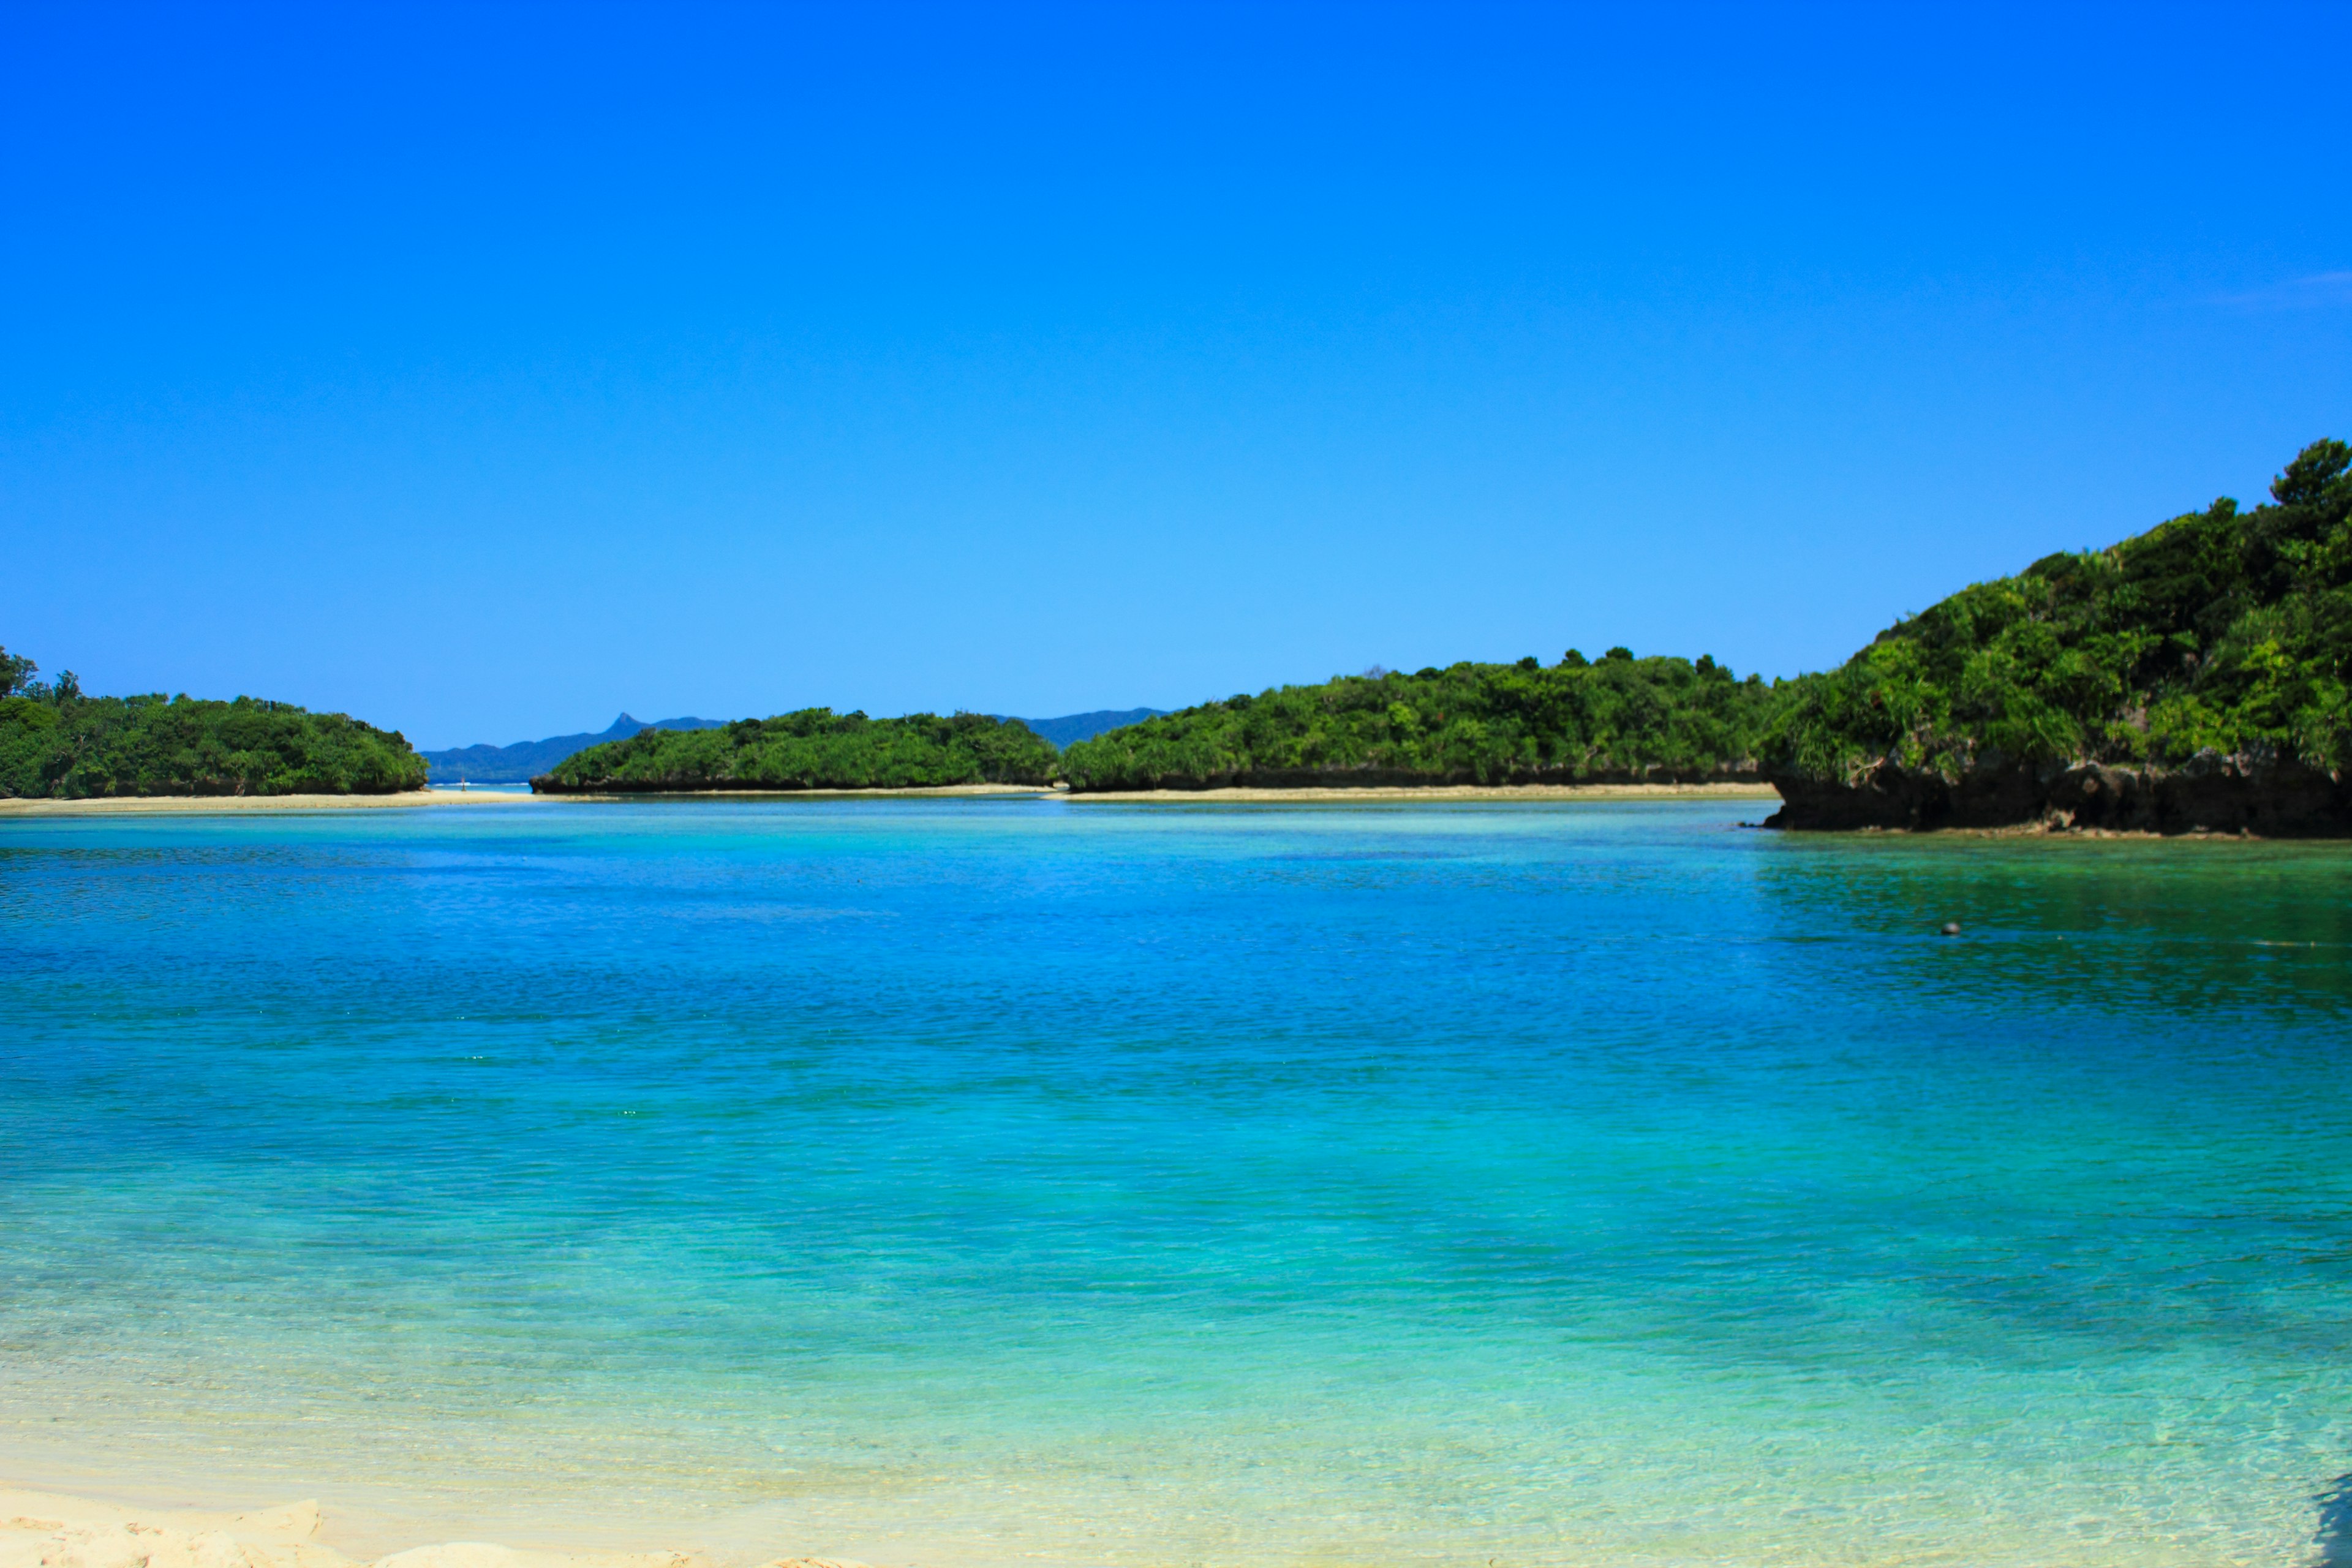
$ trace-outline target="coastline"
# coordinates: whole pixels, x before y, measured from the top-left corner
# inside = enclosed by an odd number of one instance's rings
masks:
[[[2195,827],[2168,832],[2151,828],[2088,826],[2041,820],[2008,825],[1918,827],[1870,825],[1849,827],[1778,827],[1774,831],[1812,838],[1878,838],[2100,841],[2323,844],[2340,840],[2305,835],[2263,835],[2251,830]]]
[[[977,784],[935,786],[798,789],[600,790],[536,792],[520,798],[594,802],[619,802],[671,799],[722,800],[745,799],[950,798],[958,797],[1019,796],[1041,797],[1056,796],[1066,793],[1053,785]]]
[[[468,1541],[422,1544],[364,1557],[340,1549],[337,1541],[352,1543],[344,1530],[360,1521],[325,1511],[315,1499],[237,1511],[131,1504],[0,1485],[0,1568],[712,1568],[712,1559],[699,1551],[533,1550]],[[765,1568],[865,1568],[847,1560],[771,1556],[760,1559]]]
[[[539,798],[523,793],[427,789],[384,795],[293,795],[257,796],[210,796],[179,795],[94,797],[80,799],[0,798],[0,817],[168,815],[232,815],[398,808],[527,802]]]
[[[819,800],[925,798],[1034,798],[1092,802],[1213,804],[1437,802],[1715,800],[1779,801],[1773,787],[1761,784],[1299,786],[1074,792],[1059,786],[982,784],[905,788],[788,790],[696,790],[539,794],[502,790],[461,791],[439,787],[387,795],[293,795],[265,796],[124,796],[77,799],[0,798],[0,819],[26,817],[299,813],[489,805],[508,805],[553,800],[594,803],[669,800]]]
[[[1245,786],[1138,791],[1069,792],[1065,796],[1072,801],[1238,803],[1315,802],[1319,804],[1399,801],[1514,801],[1780,800],[1778,791],[1764,784],[1706,783],[1691,784],[1658,784],[1480,785],[1396,785],[1265,787]]]

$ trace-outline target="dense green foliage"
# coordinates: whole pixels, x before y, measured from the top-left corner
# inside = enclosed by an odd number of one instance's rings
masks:
[[[31,686],[33,678],[38,667],[30,658],[8,654],[4,647],[0,647],[0,698],[5,698]],[[71,681],[71,672],[67,672],[62,679]]]
[[[1703,658],[1635,658],[1621,647],[1592,663],[1572,650],[1557,666],[1463,663],[1409,675],[1379,671],[1208,703],[1078,741],[1062,753],[1020,721],[971,714],[877,720],[817,709],[690,732],[657,729],[577,752],[533,784],[558,792],[896,788],[1067,780],[1076,791],[1274,784],[1697,780],[1763,770],[1785,782],[1855,780],[1885,760],[1952,778],[1990,762],[2174,765],[2201,752],[2296,762],[2328,771],[2352,766],[2352,447],[2330,439],[2306,447],[2272,486],[2273,502],[2244,512],[2228,498],[2105,550],[2051,555],[2015,576],[1973,585],[1888,629],[1840,668],[1769,687]],[[423,786],[427,767],[399,734],[277,703],[83,697],[70,671],[43,684],[32,662],[0,651],[0,795],[373,794]]]
[[[1594,664],[1571,651],[1560,664],[1547,668],[1530,657],[1512,665],[1463,663],[1413,673],[1378,672],[1204,704],[1077,742],[1063,753],[1062,767],[1074,790],[1192,788],[1230,784],[1561,783],[1633,778],[1698,780],[1738,769],[1750,759],[1768,717],[1773,692],[1754,676],[1742,682],[1710,658],[1634,658],[1622,647]]]
[[[384,731],[339,714],[314,714],[289,705],[240,698],[232,702],[162,697],[101,698],[82,696],[68,671],[53,683],[33,681],[34,665],[0,652],[0,796],[73,798],[116,795],[242,795],[299,794],[380,794],[424,787],[426,766],[398,733]]]
[[[2273,485],[2273,502],[2244,513],[2228,498],[2101,552],[2053,554],[2016,576],[1973,585],[1887,630],[1840,668],[1791,682],[1764,746],[1770,767],[1822,779],[1850,778],[1885,758],[1952,776],[1989,760],[2173,765],[2203,751],[2297,761],[2329,770],[2352,762],[2352,447],[2325,440],[2305,449]]]
[[[535,788],[558,792],[644,792],[748,789],[877,789],[986,784],[1045,784],[1055,773],[1055,751],[1019,721],[962,712],[949,719],[924,713],[883,721],[820,708],[694,731],[652,730],[577,752],[532,783]]]

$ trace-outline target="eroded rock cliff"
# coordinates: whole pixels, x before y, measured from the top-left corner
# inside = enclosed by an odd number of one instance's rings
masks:
[[[2004,827],[2025,825],[2172,834],[2199,832],[2249,833],[2263,837],[2333,837],[2352,835],[2352,780],[2296,761],[2206,751],[2172,768],[2109,765],[2089,761],[2040,764],[1980,758],[1950,776],[1933,767],[1906,767],[1890,757],[1844,780],[1828,780],[1796,771],[1768,771],[1767,777],[1786,802],[1765,826],[1794,829]]]

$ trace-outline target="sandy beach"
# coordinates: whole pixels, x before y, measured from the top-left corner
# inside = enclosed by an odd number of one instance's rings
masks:
[[[349,1521],[310,1500],[235,1511],[209,1511],[116,1502],[0,1487],[0,1568],[712,1568],[711,1560],[695,1552],[530,1551],[473,1542],[423,1544],[373,1557],[356,1557],[335,1544],[349,1542]],[[831,1558],[768,1558],[769,1568],[865,1568],[860,1564]]]
[[[237,815],[481,805],[509,806],[551,801],[608,802],[657,800],[1055,797],[1084,802],[1160,802],[1193,804],[1458,802],[1580,802],[1660,800],[1779,800],[1770,785],[1740,784],[1476,786],[1393,786],[1205,789],[1071,793],[1063,787],[986,784],[905,789],[776,791],[730,790],[537,795],[518,791],[430,789],[391,795],[295,795],[267,796],[137,796],[73,800],[0,799],[0,817],[170,815]]]
[[[1160,801],[1211,804],[1277,802],[1373,803],[1398,801],[1590,801],[1780,799],[1777,792],[1768,784],[1666,784],[1381,786],[1270,788],[1228,787],[1200,790],[1113,791],[1076,793],[1068,798],[1079,801]]]
[[[896,798],[1007,796],[1049,797],[1082,802],[1220,804],[1300,803],[1373,804],[1401,802],[1582,802],[1661,800],[1780,800],[1773,787],[1760,784],[1532,785],[1379,785],[1324,787],[1247,787],[1072,792],[1065,785],[1042,786],[987,784],[898,789],[835,790],[724,790],[565,795],[545,797],[575,801]]]
[[[660,800],[919,798],[939,797],[1045,796],[1062,793],[1054,786],[990,784],[892,788],[790,790],[742,789],[634,791],[558,793],[534,797],[541,799],[602,802]]]
[[[0,818],[17,816],[60,816],[167,815],[232,815],[527,804],[538,797],[521,792],[463,791],[430,788],[388,795],[292,795],[260,796],[142,796],[92,798],[76,800],[0,798]]]

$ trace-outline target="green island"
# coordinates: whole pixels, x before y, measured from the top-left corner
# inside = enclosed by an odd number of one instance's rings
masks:
[[[2049,555],[2016,575],[1974,585],[1889,628],[1839,668],[1784,682],[1760,751],[1763,773],[1787,803],[1774,823],[1795,827],[2063,826],[2339,835],[2352,830],[2345,769],[2352,755],[2352,447],[2325,439],[2304,449],[2272,485],[2272,502],[2246,511],[2227,498],[2104,550]]]
[[[2016,575],[1971,586],[1886,630],[1838,669],[1767,684],[1702,658],[1633,658],[1622,647],[1592,664],[1572,651],[1560,664],[1461,664],[1407,676],[1379,671],[1204,704],[1073,744],[1060,767],[1073,792],[1377,784],[1766,781],[1786,803],[1769,825],[1788,828],[2053,826],[2301,835],[2352,833],[2352,447],[2325,439],[2302,451],[2273,483],[2272,502],[2246,511],[2228,498],[2105,550],[2050,555]]]
[[[1754,675],[1743,680],[1711,658],[1637,658],[1615,647],[1595,662],[1572,650],[1552,667],[1530,657],[1511,664],[1465,663],[1408,674],[1379,671],[1202,704],[1076,742],[1061,754],[1061,771],[1074,793],[1248,786],[1758,782],[1756,749],[1773,709],[1773,691]]]
[[[83,695],[70,670],[51,682],[37,680],[35,662],[0,650],[0,797],[70,799],[149,795],[379,795],[423,788],[426,765],[402,737],[342,715],[313,713],[293,705],[244,698],[226,701],[161,696],[97,697]]]
[[[1066,785],[1074,795],[1246,787],[1769,783],[1785,802],[1769,825],[1790,828],[2043,826],[2345,836],[2352,827],[2352,447],[2324,439],[2299,452],[2252,510],[2227,498],[2103,550],[2051,554],[2015,575],[1970,586],[1888,628],[1838,668],[1769,683],[1707,658],[1567,656],[1349,676],[1205,702],[1056,748],[1020,721],[969,713],[878,719],[819,708],[693,731],[654,730],[584,749],[531,781],[538,793],[586,795]],[[0,796],[384,794],[424,787],[427,766],[399,733],[274,701],[85,697],[70,672],[42,683],[31,661],[0,652]]]
[[[547,794],[635,794],[724,791],[877,790],[989,784],[1046,786],[1055,777],[1057,760],[1054,747],[1019,721],[964,712],[947,718],[925,713],[881,720],[815,708],[759,720],[751,718],[700,731],[653,730],[579,752],[532,781],[533,791]]]

